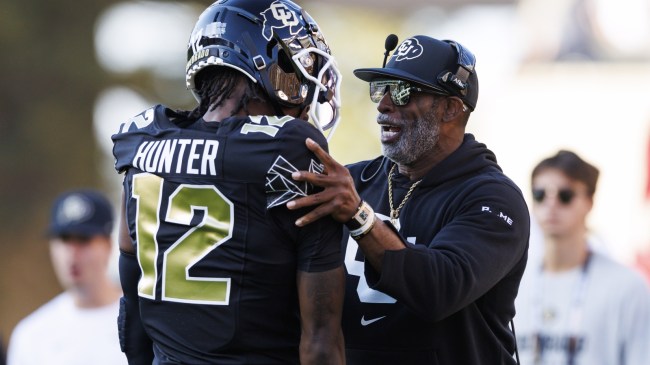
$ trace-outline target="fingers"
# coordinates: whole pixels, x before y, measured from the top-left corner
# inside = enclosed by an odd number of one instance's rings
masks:
[[[328,175],[316,173],[312,173],[307,171],[294,171],[291,176],[293,180],[298,181],[305,181],[313,185],[325,188],[330,187],[336,185],[336,180],[333,179]]]
[[[307,148],[316,154],[317,157],[323,161],[325,159],[331,159],[331,158],[328,153],[324,151],[322,147],[320,145],[310,138],[307,138],[305,142]]]
[[[323,217],[334,214],[337,208],[337,203],[330,199],[323,201],[322,193],[315,194],[295,199],[286,204],[287,208],[291,210],[295,210],[303,208],[317,205],[313,210],[298,219],[295,223],[298,226],[304,226]]]
[[[317,201],[313,200],[313,194],[312,196],[308,196],[300,198],[295,199],[288,202],[287,203],[286,205],[289,210],[295,210],[310,206],[317,204]]]
[[[306,171],[297,171],[292,173],[292,178],[297,181],[305,181],[319,187],[325,188],[322,191],[300,198],[291,201],[286,204],[287,208],[291,210],[314,206],[314,209],[300,218],[296,222],[296,226],[303,226],[323,217],[331,215],[337,220],[344,219],[350,219],[346,209],[340,209],[345,206],[346,197],[352,196],[351,201],[359,201],[358,196],[354,188],[353,182],[346,167],[340,164],[335,160],[319,145],[313,140],[308,138],[305,142],[308,149],[313,152],[323,165],[325,169],[323,173],[314,173]]]
[[[304,226],[317,220],[330,214],[331,210],[326,204],[322,204],[311,211],[305,215],[296,220],[295,224],[300,227]]]
[[[312,151],[324,165],[326,171],[330,171],[334,168],[340,166],[320,145],[310,138],[307,138],[305,142],[308,149]]]

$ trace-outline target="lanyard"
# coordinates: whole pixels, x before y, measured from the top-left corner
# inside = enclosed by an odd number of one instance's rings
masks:
[[[579,343],[578,333],[582,322],[588,270],[592,254],[589,250],[580,270],[580,275],[576,283],[576,288],[573,292],[567,322],[567,327],[569,336],[566,345],[567,365],[575,365],[575,358]],[[542,304],[543,296],[533,298],[533,324],[536,329],[533,334],[534,358],[534,365],[542,364],[545,348],[544,340],[541,333],[543,326],[543,321],[548,315],[544,309]],[[542,281],[543,273],[543,264],[540,268],[538,280]],[[541,288],[542,294],[544,290],[544,286],[535,286]],[[532,291],[536,294],[540,294],[539,291]]]

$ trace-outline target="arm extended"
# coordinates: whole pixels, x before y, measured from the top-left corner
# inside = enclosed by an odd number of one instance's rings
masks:
[[[288,208],[293,210],[316,205],[313,210],[302,217],[295,223],[299,226],[304,226],[330,214],[337,221],[343,223],[348,222],[355,214],[361,202],[348,169],[337,162],[313,140],[308,139],[305,144],[324,163],[326,174],[315,174],[304,171],[296,172],[291,176],[298,181],[306,181],[326,189],[321,191],[292,201],[287,204]],[[388,250],[400,250],[405,248],[400,236],[378,218],[370,232],[362,238],[358,242],[363,251],[366,258],[375,270],[381,271],[381,267],[384,253]]]
[[[301,364],[313,365],[318,364],[345,364],[343,333],[341,329],[341,321],[344,291],[344,271],[342,266],[335,269],[321,272],[309,272],[297,271],[297,281],[302,329],[300,345],[300,358]]]
[[[409,244],[388,224],[377,218],[374,227],[357,242],[364,254],[366,263],[365,276],[370,287],[390,295],[410,308],[424,319],[436,321],[446,317],[473,302],[490,291],[490,295],[508,298],[516,294],[517,276],[508,274],[513,270],[519,270],[525,262],[525,252],[528,233],[528,213],[522,198],[515,188],[498,182],[492,183],[481,181],[479,189],[469,189],[463,205],[459,205],[453,219],[447,222],[439,232],[416,245]],[[303,226],[330,214],[337,222],[347,222],[356,212],[360,199],[349,171],[335,161],[316,144],[308,140],[307,145],[324,163],[326,174],[313,174],[303,171],[292,174],[294,179],[323,187],[323,191],[289,202],[288,209],[294,209],[315,206],[311,211],[300,218],[295,224]],[[515,222],[511,225],[504,222],[498,214],[502,207]],[[505,279],[503,285],[494,286]],[[436,210],[434,214],[446,214]]]

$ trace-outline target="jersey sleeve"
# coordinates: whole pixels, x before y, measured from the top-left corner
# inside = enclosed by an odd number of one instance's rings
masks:
[[[164,112],[165,107],[162,105],[156,105],[136,115],[125,122],[120,124],[118,131],[111,137],[113,141],[113,153],[115,160],[115,168],[118,172],[122,173],[131,166],[138,147],[147,134],[155,133],[160,129],[158,125],[156,116]]]
[[[386,252],[383,259],[382,272],[376,272],[366,261],[365,274],[371,288],[382,291],[398,299],[420,316],[431,321],[438,321],[447,317],[479,299],[498,283],[502,281],[512,284],[502,288],[500,294],[504,298],[515,297],[519,282],[509,273],[514,269],[523,271],[527,256],[529,229],[528,209],[519,191],[510,185],[496,181],[483,181],[464,198],[464,202],[453,215],[453,219],[445,224],[430,242],[419,245],[405,245],[406,249]],[[512,304],[503,302],[503,306]]]
[[[266,191],[268,209],[285,204],[289,201],[302,196],[307,196],[315,191],[315,187],[307,182],[299,182],[292,179],[291,174],[297,171],[307,171],[317,173],[322,173],[323,167],[321,163],[311,151],[306,148],[305,141],[308,137],[313,139],[326,150],[328,149],[327,141],[322,134],[306,122],[298,120],[293,120],[286,127],[281,129],[278,134],[279,140],[277,156],[267,173]]]
[[[306,196],[318,191],[316,187],[308,183],[293,180],[291,174],[296,171],[307,171],[319,173],[323,172],[323,166],[314,154],[306,147],[305,140],[310,138],[318,143],[327,151],[328,147],[325,137],[315,128],[304,121],[294,119],[282,128],[278,134],[279,146],[277,156],[267,173],[266,180],[267,209],[280,227],[286,232],[290,232],[298,244],[298,270],[309,272],[326,271],[342,265],[341,242],[343,231],[342,225],[335,221],[331,217],[323,218],[304,227],[297,227],[294,222],[301,216],[307,213],[311,208],[295,211],[288,210],[285,205],[289,201],[299,197]]]

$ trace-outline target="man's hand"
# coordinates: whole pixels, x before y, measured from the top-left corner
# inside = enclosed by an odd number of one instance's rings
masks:
[[[361,202],[360,198],[355,188],[353,180],[347,168],[336,161],[315,142],[308,138],[305,145],[320,159],[324,166],[323,174],[312,173],[305,171],[293,172],[292,179],[299,181],[306,181],[316,186],[323,187],[323,191],[288,202],[286,207],[293,210],[305,207],[317,205],[313,210],[296,221],[296,225],[303,226],[330,214],[337,221],[343,223],[347,222],[354,216]]]

